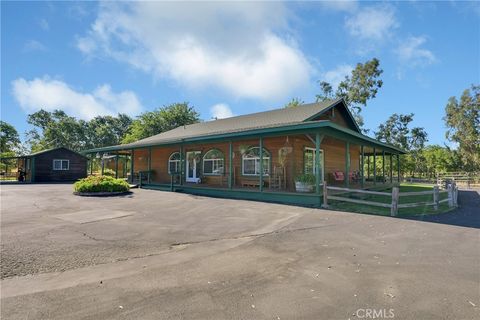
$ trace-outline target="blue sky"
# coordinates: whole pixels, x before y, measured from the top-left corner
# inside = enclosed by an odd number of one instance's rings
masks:
[[[131,2],[127,3],[67,2],[1,2],[1,119],[13,124],[21,134],[27,130],[26,115],[43,107],[48,110],[59,108],[76,117],[89,119],[95,116],[123,112],[133,115],[173,102],[188,101],[201,113],[202,119],[243,114],[281,107],[294,96],[311,103],[318,91],[317,80],[326,80],[336,84],[358,63],[376,57],[381,61],[384,85],[375,99],[370,101],[362,113],[366,127],[374,130],[393,113],[415,113],[415,126],[425,127],[431,143],[443,144],[445,128],[442,119],[446,102],[450,96],[458,96],[472,84],[480,82],[480,5],[474,2],[439,2],[384,2],[190,3]]]

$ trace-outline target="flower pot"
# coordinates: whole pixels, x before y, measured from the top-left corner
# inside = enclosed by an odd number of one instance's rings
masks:
[[[306,193],[313,192],[313,185],[309,184],[306,184],[302,182],[295,182],[295,187],[297,192],[304,192]]]

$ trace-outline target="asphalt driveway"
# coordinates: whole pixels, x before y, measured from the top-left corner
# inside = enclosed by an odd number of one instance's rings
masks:
[[[462,210],[433,218],[400,219],[246,201],[208,198],[175,193],[136,189],[132,195],[118,198],[84,198],[71,195],[71,185],[4,185],[0,187],[1,207],[1,319],[346,319],[367,318],[368,310],[374,310],[384,318],[407,319],[477,319],[480,315],[480,235],[478,227],[478,192],[461,194]]]

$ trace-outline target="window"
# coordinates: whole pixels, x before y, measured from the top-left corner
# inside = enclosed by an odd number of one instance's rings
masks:
[[[168,162],[168,170],[169,174],[179,173],[180,171],[180,162],[181,164],[180,157],[180,153],[178,152],[176,152],[170,155]]]
[[[69,170],[69,160],[59,159],[54,159],[53,162],[53,170]]]
[[[312,174],[316,174],[315,170],[316,166],[316,162],[315,160],[316,156],[315,154],[316,152],[315,148],[311,148],[307,147],[304,150],[304,173]],[[323,178],[323,150],[319,150],[320,152],[320,174],[322,180]]]
[[[223,153],[219,150],[215,149],[211,149],[206,153],[205,154],[203,158],[203,174],[208,175],[222,175],[224,172],[224,157]]]
[[[260,175],[260,147],[252,147],[243,154],[242,159],[242,175]],[[270,158],[270,154],[264,147],[263,152],[263,175],[268,175],[269,173]]]

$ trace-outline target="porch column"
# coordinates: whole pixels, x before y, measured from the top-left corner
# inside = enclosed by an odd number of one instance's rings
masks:
[[[367,155],[367,179],[370,179],[370,155]]]
[[[382,177],[382,181],[385,185],[386,180],[385,177],[385,152],[386,151],[382,150],[382,173],[383,179]]]
[[[101,159],[101,174],[103,177],[104,173],[104,154],[102,154]]]
[[[151,152],[152,154],[151,149],[151,147],[149,147],[148,150],[148,172],[147,181],[150,185],[151,179]]]
[[[115,178],[118,179],[118,153],[117,151],[115,158]]]
[[[401,155],[397,154],[397,164],[398,180],[399,185],[400,183],[400,156]]]
[[[130,170],[130,178],[132,185],[134,182],[134,149],[131,149]]]
[[[233,145],[231,140],[229,143],[229,176],[228,185],[229,189],[232,189],[233,187],[233,171]]]
[[[263,137],[260,137],[259,144],[259,150],[260,166],[259,183],[260,183],[259,188],[260,192],[263,192],[263,171],[264,173],[263,164]]]
[[[392,185],[393,181],[393,157],[391,153],[390,153],[389,157],[390,155],[390,182]]]
[[[349,186],[349,181],[350,163],[350,143],[347,141],[345,144],[345,187],[348,188]]]
[[[361,149],[360,165],[361,179],[361,188],[365,187],[364,186],[364,147],[362,144]]]
[[[185,164],[184,161],[184,149],[183,144],[181,144],[180,149],[180,185],[183,185],[183,180]]]
[[[315,190],[317,195],[320,195],[320,183],[321,185],[320,176],[320,165],[319,167],[320,159],[320,148],[321,138],[320,133],[316,133],[315,146],[315,161],[314,165],[315,167],[316,186]]]
[[[93,163],[95,156],[94,158],[93,154],[91,154],[90,159],[90,175],[94,174],[93,173]]]
[[[376,185],[376,180],[377,182],[376,175],[376,150],[377,149],[373,148],[373,169],[374,181],[374,185]]]
[[[35,156],[31,158],[31,161],[30,166],[31,166],[30,170],[31,174],[30,178],[30,182],[35,182]],[[26,163],[26,160],[25,161]]]

